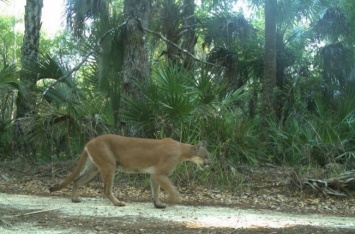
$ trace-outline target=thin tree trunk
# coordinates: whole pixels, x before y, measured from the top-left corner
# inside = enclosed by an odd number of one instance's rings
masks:
[[[166,0],[163,4],[161,16],[161,24],[162,32],[169,42],[179,45],[181,38],[181,15],[180,8],[175,0]],[[180,58],[181,60],[181,54],[179,50],[174,46],[170,43],[166,43],[166,47],[165,56],[168,62],[174,65],[181,66]]]
[[[196,21],[194,13],[195,11],[195,4],[194,0],[184,0],[183,12],[184,20],[184,30],[186,30],[186,32],[184,35],[184,40],[182,46],[182,48],[189,52],[189,53],[194,55],[195,53],[195,46],[197,42],[197,39],[195,35],[195,27]],[[190,56],[185,56],[184,61],[184,67],[188,69],[191,69],[193,65],[193,60]]]
[[[28,154],[32,153],[31,147],[25,140],[23,132],[21,128],[20,119],[27,116],[35,113],[36,107],[36,86],[37,78],[35,74],[30,74],[24,71],[38,60],[38,52],[40,36],[41,22],[41,17],[43,4],[43,0],[27,0],[25,8],[25,30],[22,48],[21,49],[21,60],[22,70],[20,76],[20,81],[24,84],[25,88],[25,92],[19,91],[18,96],[16,102],[17,107],[16,118],[16,125],[14,130],[15,138],[17,138],[19,143],[19,148],[22,154],[28,155]]]
[[[263,116],[261,133],[261,141],[264,142],[267,140],[268,128],[268,117],[273,117],[274,115],[273,100],[274,102],[274,89],[276,85],[276,0],[265,0],[265,44],[264,67],[264,74],[262,96],[262,103],[261,116]]]

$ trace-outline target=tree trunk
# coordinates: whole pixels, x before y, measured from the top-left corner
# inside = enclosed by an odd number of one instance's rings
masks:
[[[30,74],[25,72],[26,68],[30,66],[37,61],[39,44],[41,23],[41,16],[43,4],[43,0],[27,0],[25,8],[25,31],[22,48],[21,49],[21,59],[22,71],[20,77],[21,82],[25,85],[26,91],[26,96],[20,91],[17,100],[17,119],[25,116],[29,114],[33,114],[35,111],[36,99],[36,84],[37,78],[35,74]]]
[[[41,22],[41,16],[43,4],[43,0],[27,0],[25,8],[25,30],[22,48],[21,49],[21,60],[22,70],[19,78],[24,85],[24,91],[19,90],[16,102],[17,106],[16,121],[14,132],[15,139],[17,139],[19,152],[23,155],[28,156],[32,153],[34,153],[34,149],[27,141],[21,125],[21,118],[32,115],[36,112],[36,86],[37,78],[36,74],[31,74],[25,71],[26,69],[36,62],[38,58],[38,52],[40,36]]]
[[[147,43],[147,37],[144,31],[140,26],[140,22],[144,28],[148,28],[151,9],[151,1],[147,0],[124,0],[124,16],[128,20],[125,28],[125,32],[123,38],[123,90],[126,96],[135,99],[143,99],[143,96],[136,84],[145,84],[149,78],[149,67]],[[124,135],[132,136],[133,135],[138,135],[137,131],[131,126],[123,125],[121,131],[122,129]],[[122,109],[126,107],[121,104]]]
[[[263,89],[262,92],[262,103],[261,116],[263,116],[261,133],[261,141],[264,142],[267,140],[268,130],[268,121],[270,117],[274,117],[273,100],[274,102],[274,89],[276,85],[276,0],[265,0],[265,44],[264,67],[264,78],[262,84]]]
[[[149,18],[151,10],[151,1],[145,0],[124,0],[124,14],[126,19],[128,19],[125,30],[124,41],[124,50],[123,73],[123,82],[125,95],[136,98],[141,98],[142,96],[136,85],[136,83],[142,84],[148,80],[149,76],[148,50],[146,43],[146,34],[139,26],[138,19],[144,28],[148,28]]]
[[[173,65],[180,66],[181,64],[181,52],[174,46],[171,43],[178,45],[180,44],[182,35],[181,34],[181,15],[180,8],[178,4],[175,0],[165,0],[163,4],[161,15],[161,26],[163,35],[165,36],[170,43],[166,43],[166,47],[165,56],[168,62]]]
[[[195,46],[197,42],[197,39],[195,35],[195,29],[196,19],[194,14],[195,8],[195,4],[194,0],[184,0],[183,12],[184,22],[184,30],[186,30],[186,32],[184,35],[184,40],[182,46],[182,48],[192,54],[195,54]],[[193,65],[193,60],[190,56],[185,56],[184,61],[184,67],[188,69],[191,69]]]

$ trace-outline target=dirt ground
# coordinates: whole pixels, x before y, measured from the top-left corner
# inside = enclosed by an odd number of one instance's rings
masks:
[[[317,194],[296,191],[292,192],[283,185],[289,175],[289,169],[281,168],[252,168],[243,173],[246,179],[244,187],[249,188],[239,192],[233,192],[197,186],[188,186],[182,187],[175,181],[181,196],[181,203],[164,209],[155,209],[150,201],[150,192],[149,183],[140,181],[134,182],[128,182],[123,175],[116,179],[116,195],[127,203],[125,207],[115,207],[102,195],[102,184],[98,178],[82,189],[82,203],[70,203],[70,187],[52,194],[48,193],[48,187],[52,184],[60,182],[73,167],[73,162],[61,163],[54,165],[11,162],[0,164],[0,233],[170,233],[319,233],[355,233],[355,197],[351,196],[347,198],[323,197]]]

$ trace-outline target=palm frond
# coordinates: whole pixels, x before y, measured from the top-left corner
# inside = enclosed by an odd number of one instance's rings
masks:
[[[58,84],[53,88],[49,89],[46,93],[44,97],[46,101],[50,103],[54,103],[60,106],[64,106],[68,105],[79,104],[79,99],[77,94],[80,92],[74,88],[76,87],[71,87],[65,84]],[[47,85],[51,84],[53,82],[43,82]],[[43,91],[45,90],[41,88],[40,88],[39,89]]]
[[[336,42],[342,36],[344,36],[350,33],[350,23],[347,19],[346,14],[343,10],[337,7],[331,7],[327,9],[326,9],[325,13],[319,19],[316,23],[314,27],[317,34],[319,38],[324,39],[329,39],[333,42]]]
[[[89,19],[95,19],[99,18],[103,16],[107,17],[109,8],[108,7],[112,0],[89,0],[91,1],[83,0],[66,0],[66,17],[67,25],[77,36],[81,36],[85,29],[85,22]]]
[[[20,89],[21,85],[18,78],[18,74],[16,70],[16,66],[15,65],[11,65],[7,67],[0,71],[0,90],[9,89]]]
[[[224,45],[224,48],[231,48],[232,44],[235,40],[239,40],[243,41],[247,39],[254,31],[253,27],[249,21],[245,19],[244,15],[241,13],[231,13],[221,12],[214,15],[205,19],[204,25],[207,31],[204,43],[204,46],[209,46],[212,42],[212,40],[216,44],[220,46]]]
[[[43,51],[39,56],[37,62],[30,67],[26,67],[24,70],[29,73],[35,74],[37,78],[38,90],[42,93],[49,86],[57,80],[65,75],[69,72],[65,66],[53,56]],[[75,104],[80,94],[80,93],[77,87],[77,82],[70,76],[67,78],[62,80],[55,86],[51,88],[46,92],[44,96],[45,100],[49,102],[53,102],[59,105]]]
[[[228,85],[227,82],[222,81],[212,76],[208,70],[203,70],[205,71],[202,71],[200,76],[197,80],[196,78],[194,86],[196,90],[198,97],[198,103],[200,103],[206,105],[211,105],[214,101],[219,99],[221,97],[226,93],[228,89]]]
[[[27,67],[24,68],[25,72],[28,72],[36,75],[37,79],[37,81],[43,79],[52,79],[56,80],[65,75],[67,71],[65,67],[61,64],[61,62],[57,60],[55,56],[53,56],[46,52],[42,52],[38,57],[38,61],[34,64],[32,62],[31,66]]]

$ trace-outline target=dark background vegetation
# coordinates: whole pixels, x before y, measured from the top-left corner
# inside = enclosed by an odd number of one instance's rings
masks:
[[[282,1],[264,0],[246,0],[250,12],[234,11],[232,6],[239,1],[227,0],[214,1],[172,0],[134,1],[130,0],[66,0],[66,28],[50,40],[38,27],[38,20],[45,21],[40,16],[42,0],[27,0],[26,15],[33,13],[38,17],[24,17],[24,22],[32,25],[26,26],[24,34],[14,34],[14,21],[12,17],[0,16],[0,161],[24,160],[48,163],[76,158],[86,141],[101,134],[112,133],[138,137],[157,138],[170,137],[182,142],[196,143],[200,140],[207,140],[213,157],[213,169],[199,174],[188,170],[189,165],[180,166],[177,176],[183,179],[192,177],[208,182],[241,182],[234,177],[237,166],[268,163],[299,168],[322,167],[335,163],[340,165],[339,172],[354,169],[355,155],[355,80],[354,59],[355,29],[352,25],[355,17],[355,2],[351,0],[286,0]],[[0,4],[8,4],[12,1],[1,1]],[[36,38],[34,27],[40,33]]]

